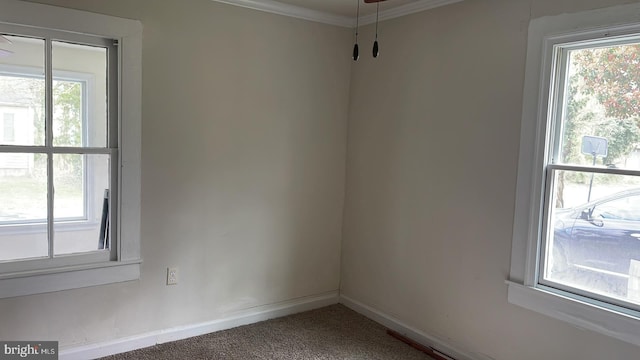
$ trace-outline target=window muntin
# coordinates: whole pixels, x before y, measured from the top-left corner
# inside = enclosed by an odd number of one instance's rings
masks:
[[[640,261],[640,223],[634,213],[640,206],[637,201],[640,193],[640,106],[639,72],[640,40],[636,35],[556,45],[554,50],[555,70],[551,83],[546,149],[543,214],[539,259],[538,284],[634,311],[640,310],[640,304],[632,273],[632,261]],[[626,218],[613,219],[615,215]]]
[[[7,200],[0,205],[0,260],[2,268],[30,268],[22,265],[15,267],[15,260],[39,259],[37,267],[108,260],[117,258],[115,246],[108,248],[100,247],[100,232],[103,207],[104,192],[111,192],[113,179],[117,179],[117,122],[109,125],[107,107],[113,106],[117,98],[107,99],[108,82],[117,79],[108,72],[116,72],[113,54],[115,48],[112,40],[73,35],[71,40],[55,40],[59,34],[44,31],[37,35],[33,29],[27,30],[28,34],[14,35],[20,31],[4,35],[11,43],[5,46],[11,51],[11,55],[0,58],[0,86],[9,93],[9,105],[21,107],[24,116],[23,137],[17,145],[0,144],[0,157],[6,167],[11,161],[22,160],[22,171],[6,169],[0,162],[0,186],[11,187],[17,195],[6,194]],[[55,260],[62,255],[90,253],[100,255],[69,258]],[[114,216],[111,211],[107,216],[111,221]]]

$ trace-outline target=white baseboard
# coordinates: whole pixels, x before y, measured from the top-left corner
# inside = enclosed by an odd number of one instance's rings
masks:
[[[425,346],[430,347],[448,356],[457,360],[495,360],[488,356],[483,354],[466,352],[444,341],[405,324],[399,320],[391,316],[342,294],[340,297],[340,303],[372,320],[413,340]]]
[[[158,344],[174,341],[249,324],[328,306],[339,303],[339,295],[338,291],[326,293],[258,307],[240,311],[229,317],[201,323],[171,328],[105,342],[64,349],[60,353],[60,359],[67,360],[80,360],[93,359],[152,346]]]

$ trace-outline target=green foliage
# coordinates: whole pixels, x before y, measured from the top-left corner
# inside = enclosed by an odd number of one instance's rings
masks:
[[[54,109],[54,145],[69,146],[81,146],[82,142],[81,99],[82,88],[81,84],[77,82],[59,81],[55,81],[53,89]]]
[[[595,125],[594,134],[608,139],[608,152],[607,157],[603,159],[603,164],[614,164],[616,160],[628,155],[634,148],[640,139],[640,133],[636,119],[614,119],[612,120],[604,120],[601,124]]]
[[[614,164],[630,154],[640,140],[640,87],[640,45],[623,45],[603,48],[586,49],[573,52],[572,59],[576,72],[571,76],[568,102],[567,127],[573,126],[580,129],[564,135],[567,143],[579,141],[578,136],[591,135],[603,137],[608,140],[608,156],[602,160],[604,164]],[[572,143],[570,156],[575,160],[579,148]],[[603,114],[595,114],[598,108],[603,110]]]
[[[571,55],[572,67],[565,96],[566,102],[562,127],[562,141],[561,158],[564,163],[591,165],[593,160],[592,156],[581,154],[582,139],[584,135],[605,137],[608,141],[608,153],[606,158],[599,158],[598,163],[611,166],[624,161],[631,153],[640,141],[640,44],[619,46],[573,51]],[[556,207],[563,207],[564,180],[574,183],[588,183],[591,177],[584,173],[562,172],[558,175],[556,203]],[[618,178],[613,177],[602,177],[615,182]]]
[[[605,108],[607,116],[622,119],[640,117],[640,90],[638,82],[640,81],[640,45],[636,44],[584,50],[577,52],[574,58],[576,65],[580,67],[579,75],[584,81],[584,90],[586,94],[594,95]]]
[[[82,146],[82,83],[65,81],[54,81],[53,88],[54,110],[54,145],[63,146]],[[54,164],[56,172],[56,178],[67,183],[74,185],[81,186],[83,167],[83,157],[78,155],[70,154],[62,154],[54,157]]]
[[[597,116],[587,108],[588,98],[583,95],[580,91],[579,82],[577,76],[572,76],[569,80],[568,101],[563,126],[563,137],[562,158],[564,163],[580,163],[583,158],[581,151],[581,146],[582,136],[591,132],[587,129]]]

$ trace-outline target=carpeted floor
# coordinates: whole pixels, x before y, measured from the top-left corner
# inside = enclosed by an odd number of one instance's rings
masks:
[[[386,328],[371,320],[341,305],[334,305],[324,308],[205,335],[103,358],[105,360],[151,359],[155,360],[170,359],[240,359],[244,360],[263,359],[301,360],[316,359],[328,360],[347,359],[385,360],[389,359],[432,360],[429,356],[397,340],[386,334]]]

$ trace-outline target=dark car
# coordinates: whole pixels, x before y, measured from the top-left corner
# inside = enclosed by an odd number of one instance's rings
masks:
[[[572,268],[603,275],[610,278],[628,279],[631,260],[640,260],[640,188],[616,193],[577,207],[566,209],[557,209],[554,215],[554,236],[551,240],[553,248],[551,274],[565,271]]]

